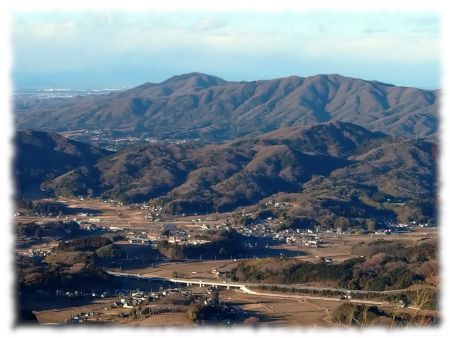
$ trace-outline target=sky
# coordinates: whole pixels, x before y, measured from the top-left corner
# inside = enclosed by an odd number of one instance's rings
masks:
[[[294,75],[303,76],[333,73],[370,80],[429,89],[441,88],[441,46],[440,17],[438,12],[392,11],[361,11],[357,12],[324,10],[263,12],[247,11],[188,11],[134,11],[86,11],[31,11],[13,13],[11,20],[11,40],[13,56],[13,82],[16,88],[33,87],[86,88],[110,88],[129,87],[148,82],[160,82],[175,75],[196,72],[208,73],[231,81],[270,79]]]

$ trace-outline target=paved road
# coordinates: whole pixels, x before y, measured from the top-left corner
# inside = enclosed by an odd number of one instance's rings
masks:
[[[164,281],[169,281],[175,283],[197,285],[206,286],[204,285],[213,286],[222,286],[235,288],[250,287],[263,287],[294,288],[302,290],[317,291],[322,292],[327,291],[356,294],[365,295],[371,295],[369,294],[378,295],[396,293],[407,291],[407,289],[401,289],[381,291],[377,291],[355,290],[342,288],[306,286],[299,284],[271,284],[249,283],[229,282],[221,280],[199,279],[168,278],[150,274],[143,274],[145,275],[112,271],[107,271],[109,274],[117,276],[135,278],[148,279]]]
[[[240,287],[240,291],[247,294],[267,297],[271,297],[287,299],[303,299],[320,300],[337,301],[341,301],[341,298],[331,297],[314,296],[306,295],[300,295],[286,294],[286,295],[278,293],[271,293],[254,291],[249,289],[249,288],[245,286],[241,288]],[[379,302],[371,300],[348,299],[350,300],[345,300],[348,302],[361,304],[376,305],[380,306],[381,305],[388,305],[388,302]]]
[[[161,281],[190,285],[209,286],[222,286],[228,288],[234,288],[243,293],[267,297],[299,299],[304,299],[336,301],[341,301],[340,297],[330,297],[307,295],[284,294],[256,291],[249,289],[252,287],[274,287],[293,287],[294,285],[261,284],[253,283],[241,283],[229,282],[218,280],[194,279],[167,278],[146,274],[146,275],[127,273],[112,271],[108,271],[109,274],[120,277],[123,277]],[[396,292],[400,292],[404,290],[375,291],[353,290],[338,288],[302,286],[296,285],[295,287],[299,289],[315,291],[338,291],[343,293],[366,294],[382,294]],[[354,299],[349,299],[345,301],[353,303],[375,305],[387,305],[390,303],[381,301]]]

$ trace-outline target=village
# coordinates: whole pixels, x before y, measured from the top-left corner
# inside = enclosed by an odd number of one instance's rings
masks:
[[[337,264],[355,256],[351,248],[363,241],[374,241],[378,239],[410,241],[437,238],[437,229],[431,224],[407,223],[391,224],[383,229],[374,231],[344,230],[338,227],[327,229],[319,227],[303,229],[285,229],[278,227],[280,220],[268,217],[249,224],[236,223],[236,215],[228,213],[203,215],[168,215],[162,206],[143,204],[125,205],[119,201],[94,199],[80,196],[72,199],[60,197],[48,201],[61,203],[70,210],[79,210],[75,214],[55,213],[36,213],[21,209],[14,211],[16,222],[26,224],[60,222],[65,231],[53,237],[39,237],[25,232],[17,238],[17,253],[31,259],[45,260],[55,254],[59,243],[64,243],[66,238],[105,236],[115,238],[114,243],[125,250],[127,256],[118,263],[105,265],[105,269],[135,276],[135,278],[115,277],[120,281],[121,287],[94,287],[90,290],[73,288],[59,288],[51,294],[43,288],[35,293],[36,303],[46,299],[57,304],[67,304],[67,310],[61,313],[58,322],[68,324],[102,324],[122,322],[158,322],[164,318],[176,319],[187,325],[192,325],[187,319],[187,300],[209,306],[216,301],[210,296],[218,290],[227,302],[224,310],[209,319],[211,323],[215,322],[226,325],[245,320],[263,297],[221,287],[181,284],[169,281],[174,278],[178,280],[201,280],[222,283],[227,281],[227,272],[245,259],[263,259],[271,257],[291,257],[301,261],[317,263]],[[241,255],[235,254],[219,259],[200,254],[193,257],[181,257],[175,260],[170,260],[158,251],[160,243],[164,242],[181,247],[201,247],[211,242],[210,234],[222,231],[236,233],[242,236],[244,249]],[[332,310],[338,301],[349,300],[351,296],[344,293],[325,303]],[[51,311],[44,310],[36,313],[42,322],[52,322]],[[283,308],[295,300],[280,300],[279,306]],[[242,212],[237,217],[255,217],[255,214]],[[262,313],[268,312],[273,319],[274,312],[268,308],[261,308]],[[240,299],[247,305],[236,307],[233,303]],[[272,201],[274,207],[283,206],[281,202]],[[302,320],[299,313],[295,320]],[[93,304],[88,306],[76,304]]]
[[[256,223],[245,224],[239,224],[234,221],[231,214],[218,214],[185,216],[172,216],[167,214],[162,206],[155,206],[144,203],[125,206],[121,201],[92,199],[80,196],[70,200],[66,198],[59,197],[55,200],[66,204],[70,207],[80,207],[98,211],[94,214],[90,212],[80,212],[75,215],[34,214],[28,215],[23,211],[15,210],[14,215],[17,221],[29,221],[45,222],[50,221],[75,222],[84,230],[93,235],[108,232],[123,236],[128,243],[138,245],[145,245],[156,248],[159,241],[185,246],[206,244],[210,241],[205,238],[204,234],[211,231],[235,231],[248,239],[244,245],[250,249],[259,249],[282,245],[290,250],[312,248],[326,248],[330,246],[330,239],[341,240],[354,237],[385,238],[389,237],[410,236],[430,239],[437,230],[433,223],[421,223],[414,221],[407,223],[388,223],[383,229],[374,231],[354,229],[345,231],[340,227],[325,229],[319,227],[304,229],[283,229],[278,226],[282,221],[268,217]],[[29,256],[44,256],[50,253],[51,249],[32,248],[27,251],[20,251]],[[271,200],[266,203],[276,208],[281,207],[284,203]],[[26,241],[33,240],[29,236],[18,236],[18,241]],[[241,217],[255,217],[250,213],[242,213]]]
[[[183,144],[195,142],[196,143],[200,142],[200,139],[189,139],[183,138],[179,139],[173,138],[164,138],[160,139],[152,136],[141,135],[133,136],[121,134],[108,128],[98,128],[96,129],[86,129],[74,130],[60,133],[63,135],[78,141],[86,142],[97,146],[112,152],[116,152],[128,146],[138,144],[142,145],[150,143],[151,144],[159,143],[166,144]]]

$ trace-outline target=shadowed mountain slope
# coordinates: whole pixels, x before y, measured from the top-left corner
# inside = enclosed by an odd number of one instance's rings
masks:
[[[436,188],[436,162],[437,150],[434,144],[422,140],[413,141],[402,138],[394,138],[378,132],[371,132],[357,125],[340,122],[316,125],[310,128],[290,128],[252,138],[245,138],[222,144],[199,145],[185,144],[151,144],[143,146],[132,146],[107,157],[100,158],[94,163],[81,165],[45,182],[42,187],[59,195],[89,195],[120,200],[126,203],[152,201],[175,213],[229,211],[241,206],[251,205],[277,193],[303,194],[303,200],[313,196],[349,200],[364,195],[379,194],[401,200],[433,199]]]
[[[102,157],[109,155],[111,153],[84,143],[68,139],[58,134],[31,130],[17,132],[14,141],[16,151],[14,161],[14,173],[17,192],[20,194],[29,191],[38,190],[43,181],[56,177],[68,171],[81,166],[93,166]]]

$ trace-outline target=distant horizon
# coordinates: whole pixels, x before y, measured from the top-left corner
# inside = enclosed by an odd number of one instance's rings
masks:
[[[93,83],[92,85],[81,84],[77,85],[76,84],[68,85],[63,81],[45,85],[21,84],[14,83],[14,92],[17,92],[29,90],[40,90],[45,91],[49,90],[64,91],[106,91],[110,90],[112,91],[129,89],[148,83],[160,84],[174,77],[188,75],[201,74],[216,77],[228,82],[248,82],[272,80],[291,77],[296,77],[305,78],[319,76],[326,76],[335,75],[348,78],[359,79],[365,81],[382,83],[387,85],[391,85],[399,87],[411,87],[426,90],[440,90],[440,87],[429,88],[429,87],[407,85],[403,84],[389,82],[378,79],[369,79],[337,73],[320,73],[308,75],[293,74],[284,76],[269,78],[247,79],[238,80],[236,79],[228,79],[218,75],[199,71],[192,72],[174,74],[160,80],[152,80],[142,81],[138,83],[119,83],[115,84],[106,81],[103,83],[98,82],[97,84]]]

